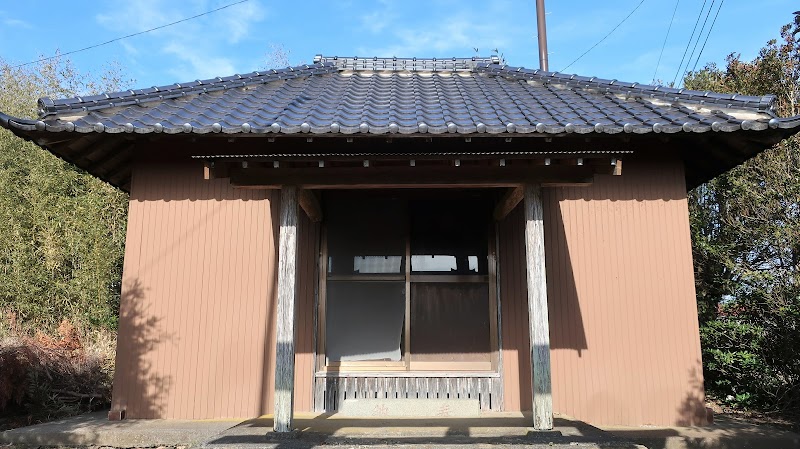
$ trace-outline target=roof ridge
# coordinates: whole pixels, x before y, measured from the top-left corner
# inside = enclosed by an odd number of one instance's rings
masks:
[[[153,101],[176,98],[191,94],[212,92],[232,88],[264,83],[272,81],[332,73],[340,70],[333,64],[328,63],[316,64],[307,64],[279,69],[272,69],[209,79],[138,89],[133,89],[88,96],[80,96],[54,100],[48,97],[43,97],[38,100],[39,117],[43,118],[49,115],[67,112],[82,111],[87,112],[92,110],[133,105]]]
[[[573,87],[588,89],[603,89],[608,93],[620,93],[630,96],[640,96],[655,99],[661,98],[667,101],[685,102],[721,106],[729,108],[737,107],[775,113],[776,96],[771,94],[760,96],[754,96],[720,93],[712,91],[699,91],[687,89],[679,89],[663,86],[621,81],[615,79],[611,80],[597,77],[588,77],[575,74],[570,74],[502,65],[484,64],[476,66],[476,72],[508,77],[535,80],[545,83],[557,82]]]
[[[178,98],[186,95],[211,92],[279,80],[333,73],[344,70],[361,71],[440,71],[444,72],[467,71],[505,77],[539,81],[545,84],[558,83],[576,88],[602,90],[606,93],[614,93],[673,102],[689,103],[727,108],[740,108],[775,114],[776,97],[772,95],[751,96],[684,89],[591,77],[510,66],[501,63],[500,58],[495,55],[487,57],[474,56],[469,58],[413,58],[345,57],[316,55],[313,63],[279,69],[271,69],[189,82],[160,86],[54,100],[47,97],[40,98],[38,102],[40,119],[60,113],[75,112],[88,112],[93,110],[134,105],[155,101]]]
[[[314,63],[331,63],[343,70],[366,71],[452,71],[472,71],[481,64],[500,64],[501,60],[499,56],[493,55],[486,57],[476,56],[465,58],[454,57],[444,58],[404,58],[392,57],[388,58],[382,57],[358,57],[324,56],[319,54],[314,57]]]

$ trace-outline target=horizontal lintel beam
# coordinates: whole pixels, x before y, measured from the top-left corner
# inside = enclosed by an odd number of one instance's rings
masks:
[[[230,175],[231,184],[238,187],[276,189],[284,185],[297,185],[307,189],[370,188],[477,187],[514,187],[526,183],[536,183],[544,185],[584,184],[591,183],[595,174],[611,174],[612,166],[570,166],[564,165],[552,166],[526,166],[489,167],[371,167],[289,168],[231,168]]]

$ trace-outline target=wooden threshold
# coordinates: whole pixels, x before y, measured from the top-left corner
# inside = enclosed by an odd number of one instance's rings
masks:
[[[410,365],[410,371],[440,371],[454,372],[465,371],[483,371],[488,372],[492,370],[492,361],[478,362],[474,361],[452,362],[428,361],[417,361],[411,360]]]
[[[401,282],[405,281],[405,274],[357,274],[353,275],[327,275],[327,281],[356,281],[360,282],[371,281],[383,281],[387,282],[396,281]]]
[[[438,275],[416,275],[412,274],[409,279],[413,283],[485,283],[489,282],[489,275],[444,275],[446,274]]]
[[[357,372],[347,371],[327,371],[323,370],[315,372],[315,377],[320,378],[342,378],[346,377],[351,378],[369,377],[386,378],[460,378],[465,377],[488,378],[499,378],[500,374],[495,371],[402,371],[396,372],[374,371],[361,371]]]

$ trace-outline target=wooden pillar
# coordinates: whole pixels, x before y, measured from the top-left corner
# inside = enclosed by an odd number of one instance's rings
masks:
[[[530,347],[532,370],[533,422],[534,430],[550,430],[553,426],[553,418],[549,332],[549,319],[547,297],[543,216],[543,210],[540,185],[525,185],[524,201],[526,260],[529,323],[530,327]]]
[[[292,432],[294,386],[295,340],[294,324],[295,320],[296,273],[297,236],[298,208],[297,188],[293,186],[282,186],[281,191],[279,249],[277,307],[276,364],[275,381],[274,432]]]

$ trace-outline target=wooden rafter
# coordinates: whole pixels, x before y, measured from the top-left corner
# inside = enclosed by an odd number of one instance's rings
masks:
[[[312,190],[300,189],[298,196],[298,201],[300,206],[305,212],[312,222],[320,222],[323,217],[322,209],[318,199]]]
[[[494,219],[498,221],[503,220],[519,203],[524,197],[524,193],[525,191],[524,186],[519,186],[508,189],[496,206],[494,210]]]

